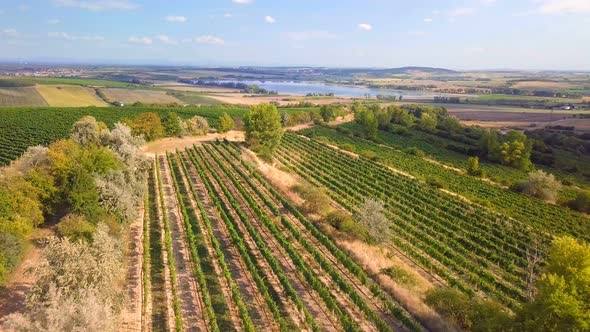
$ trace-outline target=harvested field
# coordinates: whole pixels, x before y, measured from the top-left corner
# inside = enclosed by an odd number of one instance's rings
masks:
[[[171,104],[169,103],[185,104],[182,101],[170,95],[163,91],[129,89],[110,88],[106,89],[101,89],[109,101],[120,101],[129,104],[140,102],[146,104]]]
[[[7,87],[5,88],[0,88],[0,106],[13,106],[49,106],[45,100],[37,91],[34,87]]]
[[[67,85],[38,85],[36,88],[39,93],[51,107],[74,107],[97,106],[108,106],[108,104],[99,98],[96,94],[94,89],[79,86]]]

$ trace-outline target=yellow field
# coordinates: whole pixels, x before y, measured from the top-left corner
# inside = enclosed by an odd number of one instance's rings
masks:
[[[60,107],[73,107],[96,106],[108,106],[108,104],[100,99],[95,93],[94,89],[78,86],[66,86],[44,85],[37,85],[37,90],[49,105],[49,106]]]
[[[108,100],[112,102],[117,101],[123,102],[129,104],[140,102],[146,104],[172,104],[170,103],[185,104],[181,101],[171,95],[167,95],[165,91],[143,90],[127,89],[111,88],[106,89],[101,89],[106,96]]]

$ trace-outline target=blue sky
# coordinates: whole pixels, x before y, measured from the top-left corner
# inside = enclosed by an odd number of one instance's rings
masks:
[[[165,1],[116,0],[0,0],[0,60],[63,60],[120,63],[179,64],[213,66],[254,65],[306,65],[348,67],[394,67],[412,65],[445,67],[455,69],[571,69],[590,70],[590,0],[419,0],[413,1],[379,0],[172,0]]]

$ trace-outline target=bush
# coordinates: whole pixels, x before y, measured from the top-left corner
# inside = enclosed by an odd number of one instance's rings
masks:
[[[296,185],[291,188],[299,194],[301,198],[305,200],[302,206],[304,211],[308,213],[320,214],[321,215],[325,213],[327,209],[330,205],[330,200],[326,193],[321,188],[309,186]]]
[[[386,275],[392,278],[398,284],[406,286],[413,287],[417,285],[417,280],[413,274],[404,269],[397,266],[390,266],[392,267],[381,269],[381,273]]]
[[[590,213],[590,191],[578,191],[575,198],[567,203],[568,206],[572,209],[577,211],[586,213]]]
[[[326,222],[336,229],[349,235],[355,238],[366,240],[367,231],[358,223],[347,213],[343,212],[339,210],[335,210],[327,214],[324,220]]]
[[[366,198],[362,206],[359,207],[354,217],[367,231],[367,235],[369,242],[382,243],[386,241],[390,238],[391,232],[389,221],[385,216],[383,212],[384,208],[382,202],[378,200],[370,198]]]
[[[80,215],[70,214],[64,217],[63,217],[57,226],[57,229],[60,236],[68,238],[73,241],[83,240],[90,241],[92,240],[92,236],[95,230],[94,225],[86,220],[86,218]]]
[[[426,179],[426,183],[434,187],[441,189],[447,189],[447,184],[442,180],[436,177],[431,176]]]
[[[479,177],[483,176],[483,172],[480,168],[479,163],[479,158],[477,157],[469,157],[468,160],[467,173],[470,175]]]
[[[405,153],[416,156],[422,158],[426,156],[425,152],[415,147],[409,147],[404,150]]]
[[[546,173],[541,170],[530,172],[526,181],[516,185],[515,190],[522,192],[530,196],[549,201],[555,201],[559,192],[563,185],[551,174]]]
[[[4,233],[0,233],[0,285],[4,284],[8,275],[17,264],[19,260],[22,253],[23,249],[22,241],[15,236],[10,234]]]

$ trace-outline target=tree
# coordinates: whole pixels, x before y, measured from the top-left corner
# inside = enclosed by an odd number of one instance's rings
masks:
[[[103,132],[108,129],[106,125],[102,122],[98,122],[94,117],[90,116],[86,116],[75,122],[71,130],[71,138],[77,143],[81,145],[91,144],[95,144],[95,145],[100,143],[100,138]]]
[[[436,116],[429,114],[430,113],[423,112],[420,117],[419,126],[420,129],[428,132],[432,132],[435,130],[437,125],[437,121]]]
[[[391,232],[389,221],[385,216],[383,212],[384,208],[382,202],[378,200],[370,198],[366,198],[362,206],[357,211],[354,218],[367,229],[368,240],[371,242],[382,243],[386,241],[390,238]]]
[[[224,133],[229,131],[233,129],[235,125],[233,118],[228,114],[225,112],[220,116],[218,125],[217,130],[220,133]]]
[[[260,156],[266,160],[270,160],[274,154],[280,143],[283,133],[280,114],[275,105],[264,103],[252,107],[245,117],[246,141],[249,146]]]
[[[203,117],[199,116],[195,116],[183,122],[182,121],[183,133],[185,135],[196,136],[200,136],[205,135],[209,133],[209,125],[207,119]]]
[[[182,136],[182,132],[181,123],[182,121],[175,112],[167,112],[161,119],[162,125],[164,129],[164,133],[166,137],[175,136]]]
[[[541,170],[540,170],[529,173],[528,178],[525,182],[519,184],[517,189],[528,195],[548,201],[555,201],[557,197],[558,193],[562,189],[562,184],[551,174],[546,173]]]
[[[376,138],[378,131],[378,122],[374,112],[367,110],[364,115],[363,122],[365,129],[365,133],[367,137],[367,138],[372,139]]]
[[[542,274],[537,283],[537,295],[531,303],[525,305],[517,314],[516,320],[517,330],[526,331],[590,331],[590,245],[569,237],[562,237],[554,240],[549,248],[547,261]]]
[[[480,169],[479,162],[479,158],[477,157],[469,157],[468,160],[467,172],[469,175],[476,176],[482,176],[484,172]]]
[[[330,105],[323,105],[320,109],[320,114],[324,122],[328,122],[332,121],[336,118],[336,114],[334,106]]]
[[[530,159],[532,148],[532,144],[527,139],[526,135],[519,131],[512,131],[505,135],[504,141],[500,146],[501,163],[524,170],[529,170],[532,166]]]
[[[304,201],[303,206],[304,210],[309,213],[320,214],[324,214],[326,210],[330,205],[330,200],[326,193],[321,188],[310,186],[303,186],[297,185],[293,188],[295,192],[297,192]]]
[[[481,155],[486,157],[489,161],[500,161],[500,148],[499,135],[496,129],[489,129],[483,131],[479,144],[480,146]]]
[[[164,136],[165,131],[160,118],[158,114],[154,112],[146,112],[139,115],[138,117],[131,121],[128,120],[127,123],[131,129],[134,136],[143,136],[146,141],[151,141],[155,140]]]

